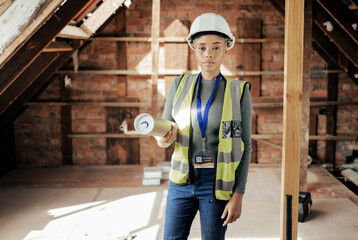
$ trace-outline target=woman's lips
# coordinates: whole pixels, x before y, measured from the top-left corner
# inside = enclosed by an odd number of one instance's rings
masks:
[[[213,62],[204,62],[204,65],[213,65],[215,63]]]

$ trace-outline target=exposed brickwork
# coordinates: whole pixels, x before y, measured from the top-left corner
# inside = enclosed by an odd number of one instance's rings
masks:
[[[233,32],[237,37],[237,18],[257,18],[262,19],[262,38],[283,38],[284,32],[284,17],[266,0],[232,0],[226,1],[208,0],[188,1],[161,0],[161,14],[160,37],[164,36],[163,31],[176,19],[192,22],[196,16],[206,12],[215,12],[224,16],[231,26]],[[17,159],[20,165],[34,165],[38,166],[53,165],[60,165],[62,160],[61,145],[60,107],[48,106],[30,106],[16,121],[16,145]],[[72,76],[71,94],[73,100],[104,101],[118,101],[124,98],[135,98],[151,106],[151,76],[127,76],[126,80],[118,76],[88,75]],[[151,44],[147,42],[126,42],[126,58],[118,57],[117,43],[109,41],[93,41],[79,53],[79,64],[81,69],[118,69],[119,61],[126,61],[127,69],[151,74]],[[136,37],[151,37],[152,0],[133,0],[131,6],[126,11],[126,35]],[[72,131],[78,133],[106,131],[106,108],[99,106],[72,106]],[[106,163],[106,139],[91,139],[73,138],[73,159],[75,165],[93,165]],[[284,44],[282,40],[263,43],[261,67],[262,71],[283,71],[284,65]],[[258,124],[257,133],[282,135],[282,109],[278,108],[256,109],[258,116]],[[358,106],[339,106],[337,114],[337,135],[342,136],[350,135],[358,136]],[[283,75],[262,75],[261,95],[265,97],[283,97]],[[339,74],[338,95],[340,101],[358,101],[358,86],[343,74]],[[258,142],[258,163],[281,163],[281,149]],[[321,98],[327,97],[327,74],[316,73],[312,75],[310,97]],[[337,163],[343,163],[346,156],[350,154],[353,149],[357,149],[357,142],[339,141],[337,145]],[[147,165],[150,158],[150,143],[149,138],[140,138],[140,164]],[[41,94],[40,99],[60,99],[59,83],[57,79]],[[223,68],[228,71],[238,71],[236,61],[237,56],[235,48],[228,52],[223,64]],[[314,52],[312,56],[311,70],[321,70],[327,68],[325,62]],[[164,98],[163,93],[165,88],[163,80],[161,76],[158,82],[159,98],[159,112],[163,110]],[[326,115],[318,115],[318,135],[326,135]],[[165,59],[164,43],[160,43],[159,71],[164,70],[165,62],[171,59]],[[101,34],[115,35],[115,21],[113,20],[102,30]],[[325,152],[325,141],[318,141],[317,148],[317,158],[323,160]],[[198,70],[198,65],[190,49],[189,64],[190,70]],[[157,161],[164,161],[164,150],[157,148]],[[150,108],[140,108],[139,112],[150,112]],[[282,144],[280,140],[270,140],[278,145]]]

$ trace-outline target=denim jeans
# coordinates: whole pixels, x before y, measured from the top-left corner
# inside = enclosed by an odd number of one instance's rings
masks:
[[[201,236],[203,240],[224,240],[227,227],[223,227],[224,219],[220,219],[225,208],[227,201],[218,200],[212,201],[213,197],[213,185],[215,176],[214,169],[203,169],[195,169],[195,179],[193,184],[183,185],[179,185],[169,182],[164,232],[164,240],[183,240],[188,238],[188,237],[193,220],[198,210],[200,214],[201,232]]]

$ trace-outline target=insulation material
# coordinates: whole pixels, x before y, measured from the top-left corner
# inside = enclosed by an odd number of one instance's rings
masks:
[[[42,5],[47,1],[45,0],[25,0],[27,1],[20,0],[16,0],[0,17],[0,54],[2,54],[6,48],[8,46],[21,34],[32,21],[34,21],[33,17],[38,9],[40,9]]]

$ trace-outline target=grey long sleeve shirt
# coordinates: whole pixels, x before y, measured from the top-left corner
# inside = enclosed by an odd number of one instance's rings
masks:
[[[252,106],[249,88],[245,87],[240,105],[241,109],[242,139],[245,147],[241,161],[236,171],[236,175],[234,191],[241,194],[245,194],[245,189],[250,161],[251,151],[251,126]],[[214,93],[211,106],[209,111],[207,128],[206,131],[208,150],[213,153],[217,153],[219,140],[219,130],[223,106],[224,93],[226,82],[222,77]],[[196,110],[197,98],[197,88],[196,86],[194,93],[191,109],[191,119],[192,131],[189,148],[190,150],[189,155],[192,164],[194,162],[195,152],[202,149],[201,133],[198,122]],[[163,113],[162,118],[170,121],[174,121],[172,114],[171,114],[173,106],[173,101],[176,91],[181,79],[181,76],[175,79],[170,87]],[[204,111],[206,104],[213,90],[215,84],[215,80],[201,80],[200,87],[201,89],[200,94],[202,105],[202,113]]]

